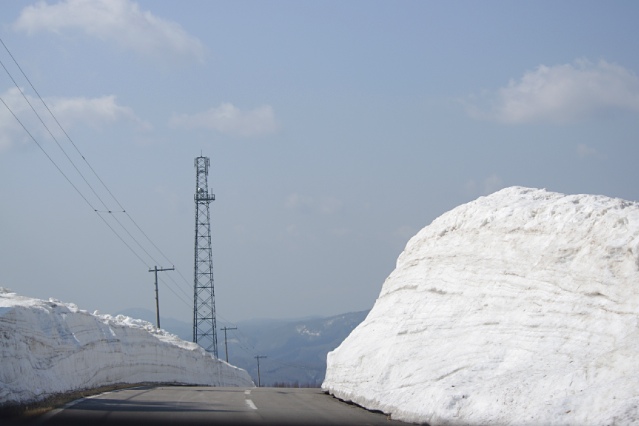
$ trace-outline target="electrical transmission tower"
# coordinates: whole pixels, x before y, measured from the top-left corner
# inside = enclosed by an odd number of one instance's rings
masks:
[[[209,193],[207,178],[208,180],[209,158],[201,156],[195,159],[196,177],[195,210],[195,254],[194,277],[194,306],[193,341],[199,344],[207,351],[213,353],[218,358],[217,335],[213,271],[209,204],[216,199],[213,193]]]

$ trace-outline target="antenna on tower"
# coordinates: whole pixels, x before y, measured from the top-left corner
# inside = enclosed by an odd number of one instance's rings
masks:
[[[215,201],[215,195],[208,191],[208,180],[209,158],[201,156],[195,159],[196,177],[195,208],[195,247],[194,282],[194,302],[193,341],[201,345],[207,352],[213,352],[214,356],[218,357],[215,303],[211,241],[210,216],[209,206],[211,201]]]

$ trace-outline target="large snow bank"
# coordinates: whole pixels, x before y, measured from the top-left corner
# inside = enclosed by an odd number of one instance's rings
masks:
[[[92,388],[111,384],[156,382],[220,386],[255,386],[245,371],[214,358],[197,344],[184,341],[146,322],[123,316],[92,314],[79,309],[74,305],[51,299],[47,301],[23,297],[0,287],[0,405],[17,404],[40,400],[52,394]]]
[[[639,424],[639,203],[598,196],[560,194],[514,186],[461,206],[439,217],[409,241],[367,319],[334,351],[328,354],[327,374],[323,387],[338,397],[389,413],[396,419],[433,424],[563,424],[586,425]]]

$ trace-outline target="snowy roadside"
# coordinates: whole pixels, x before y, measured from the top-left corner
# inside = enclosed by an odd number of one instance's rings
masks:
[[[476,424],[513,425],[630,425],[639,423],[639,203],[593,195],[566,195],[515,186],[456,208],[433,221],[409,241],[369,315],[327,359],[328,369],[323,387],[336,397],[388,413],[400,420],[435,425]]]
[[[146,383],[181,384],[212,386],[255,386],[247,372],[214,358],[195,343],[187,342],[147,322],[123,316],[102,315],[81,310],[71,303],[63,303],[54,299],[47,301],[20,296],[4,288],[0,289],[0,406],[22,405],[43,400],[53,395],[112,385]]]

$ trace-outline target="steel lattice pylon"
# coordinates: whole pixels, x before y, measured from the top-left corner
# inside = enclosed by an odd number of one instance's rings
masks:
[[[208,180],[209,158],[201,156],[195,159],[196,177],[195,210],[195,251],[194,274],[194,308],[193,331],[193,341],[199,344],[207,351],[218,357],[215,301],[211,239],[210,216],[209,206],[211,201],[215,200],[214,194],[208,192]]]

